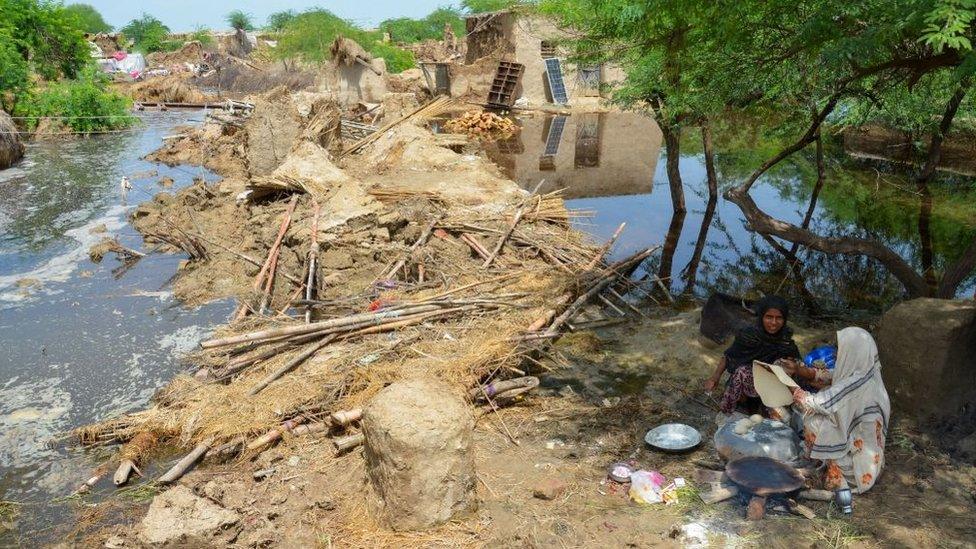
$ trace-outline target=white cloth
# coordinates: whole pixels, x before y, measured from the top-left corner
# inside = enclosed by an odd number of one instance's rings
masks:
[[[876,343],[868,332],[860,328],[852,327],[838,331],[838,355],[831,386],[798,402],[806,413],[804,424],[811,458],[823,460],[835,460],[850,484],[857,487],[856,491],[862,492],[872,487],[884,465],[884,448],[890,414],[890,401],[883,382]]]

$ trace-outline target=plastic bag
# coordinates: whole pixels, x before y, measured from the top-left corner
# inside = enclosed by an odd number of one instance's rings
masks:
[[[655,471],[638,470],[630,475],[631,485],[629,492],[630,497],[637,503],[648,504],[660,503],[664,501],[661,491],[666,479],[663,475]]]

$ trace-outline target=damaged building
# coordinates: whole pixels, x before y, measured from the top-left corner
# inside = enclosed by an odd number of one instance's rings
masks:
[[[540,15],[519,13],[514,11],[501,11],[473,16],[466,20],[467,36],[464,62],[451,67],[451,96],[476,96],[494,106],[502,107],[562,104],[574,107],[598,106],[607,89],[605,85],[623,80],[624,74],[621,68],[609,65],[577,66],[566,61],[566,54],[558,43],[569,36],[550,19]]]

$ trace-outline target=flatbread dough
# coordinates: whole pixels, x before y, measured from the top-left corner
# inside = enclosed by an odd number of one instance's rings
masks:
[[[754,383],[755,388],[765,406],[770,407],[776,407],[787,406],[793,403],[792,388],[798,387],[791,377],[778,365],[765,364],[759,361],[754,361],[752,366]]]

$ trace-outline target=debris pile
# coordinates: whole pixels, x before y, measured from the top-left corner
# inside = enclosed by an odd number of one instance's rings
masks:
[[[514,135],[519,129],[516,123],[512,120],[487,111],[468,111],[457,117],[449,120],[444,124],[444,129],[448,132],[452,133],[465,134],[475,137],[505,138]]]
[[[204,103],[213,98],[205,94],[196,87],[189,83],[187,79],[178,75],[169,75],[150,78],[136,82],[124,88],[123,91],[135,101],[142,102],[167,103]]]

